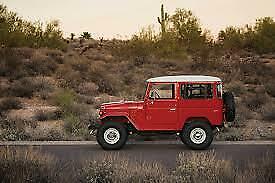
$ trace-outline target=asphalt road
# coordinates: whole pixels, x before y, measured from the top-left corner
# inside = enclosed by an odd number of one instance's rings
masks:
[[[122,149],[118,151],[105,151],[101,149],[101,147],[94,142],[36,142],[30,143],[28,142],[24,143],[20,142],[16,143],[12,142],[10,143],[0,142],[0,150],[8,146],[18,148],[25,148],[31,146],[35,149],[37,149],[44,153],[48,153],[63,161],[74,161],[79,162],[83,160],[96,159],[100,156],[105,155],[113,155],[125,157],[130,159],[130,161],[145,162],[158,162],[167,167],[168,168],[173,168],[176,163],[176,159],[179,153],[184,152],[188,157],[188,153],[195,151],[189,149],[184,145],[178,142],[172,141],[170,142],[132,142],[128,144]],[[259,160],[268,153],[271,154],[275,154],[275,141],[270,141],[266,142],[214,142],[208,150],[200,151],[195,152],[199,152],[215,151],[218,158],[228,159],[232,161],[241,168],[247,161],[254,160],[252,161]]]

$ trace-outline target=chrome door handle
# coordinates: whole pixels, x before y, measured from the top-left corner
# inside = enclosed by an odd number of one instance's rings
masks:
[[[171,108],[170,111],[175,111],[177,109],[175,108]]]

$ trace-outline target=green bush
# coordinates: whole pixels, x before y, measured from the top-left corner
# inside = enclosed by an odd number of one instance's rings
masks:
[[[69,113],[71,110],[72,105],[73,105],[75,100],[75,96],[74,92],[68,89],[64,89],[66,90],[59,91],[53,98],[55,104],[59,106],[60,106],[64,113]]]
[[[67,114],[65,114],[64,117],[64,127],[66,131],[67,132],[74,135],[79,135],[79,134],[81,127],[81,123],[79,117],[71,113]]]

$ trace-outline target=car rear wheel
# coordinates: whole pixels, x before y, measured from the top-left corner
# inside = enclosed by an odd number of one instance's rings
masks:
[[[99,129],[98,129],[96,137],[97,139],[97,141],[102,148],[106,150],[114,150],[121,149],[125,144],[127,140],[128,136],[127,130],[124,126],[123,124],[117,123],[109,123],[111,122],[103,124]]]
[[[209,147],[213,140],[213,134],[211,126],[207,123],[205,122],[195,121],[188,124],[186,124],[180,136],[183,143],[187,145],[190,148],[196,150],[200,150],[205,149]]]

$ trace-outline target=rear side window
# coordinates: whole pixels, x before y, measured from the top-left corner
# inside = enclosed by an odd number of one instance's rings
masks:
[[[213,98],[213,88],[212,84],[183,84],[185,85],[181,85],[181,94],[183,98],[188,99],[196,99],[209,98]]]
[[[152,99],[174,99],[175,97],[174,92],[175,88],[174,90],[174,84],[153,84],[150,91],[149,96]]]

